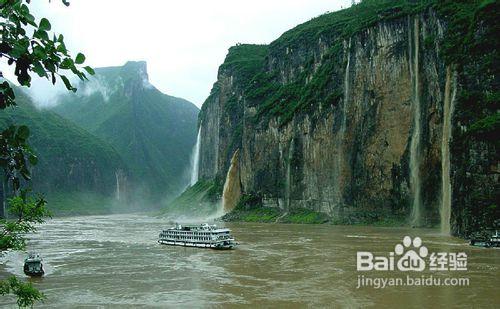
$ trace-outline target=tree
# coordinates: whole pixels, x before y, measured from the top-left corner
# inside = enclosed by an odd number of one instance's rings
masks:
[[[43,299],[45,295],[33,287],[32,283],[24,283],[18,280],[15,276],[12,276],[6,280],[0,282],[0,295],[5,295],[11,293],[17,296],[17,303],[19,307],[32,307],[35,302]]]
[[[28,196],[28,190],[22,190],[20,196],[15,196],[9,199],[10,213],[14,216],[15,220],[0,219],[0,223],[2,226],[2,230],[0,230],[0,250],[14,249],[15,250],[24,250],[26,245],[24,236],[25,234],[35,232],[36,230],[35,224],[39,224],[44,222],[44,218],[50,216],[49,212],[46,208],[46,201],[41,197],[37,199],[34,199]]]
[[[29,8],[30,0],[0,0],[0,60],[6,61],[8,65],[12,67],[18,83],[22,86],[30,87],[33,73],[54,83],[60,79],[69,91],[76,91],[65,73],[74,74],[83,81],[87,79],[86,73],[94,75],[93,69],[87,66],[82,67],[86,57],[81,53],[72,58],[64,43],[64,38],[62,34],[58,35],[51,33],[51,24],[46,18],[42,18],[37,22],[35,17],[31,13]],[[28,196],[28,190],[22,188],[23,184],[30,181],[30,166],[37,164],[37,157],[29,146],[28,141],[30,134],[29,127],[22,125],[12,125],[0,132],[0,166],[4,171],[7,183],[12,188],[13,196],[9,201],[10,211],[16,218],[10,221],[4,219],[0,221],[0,250],[12,249],[19,250],[24,249],[25,245],[24,234],[36,231],[35,224],[43,222],[43,218],[48,215],[45,201],[42,196],[35,199]],[[32,306],[37,301],[43,299],[43,295],[29,283],[25,284],[14,277],[0,283],[0,296],[11,293],[17,296],[19,307]],[[5,80],[0,83],[0,110],[16,107],[14,88],[9,81]],[[68,0],[61,0],[64,5],[69,6]],[[0,72],[0,78],[4,78],[3,72]]]

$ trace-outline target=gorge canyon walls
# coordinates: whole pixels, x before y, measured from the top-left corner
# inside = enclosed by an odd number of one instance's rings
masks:
[[[455,97],[460,85],[454,67],[442,60],[442,45],[447,24],[430,8],[415,14],[379,21],[346,37],[342,36],[339,24],[329,23],[327,14],[291,30],[269,45],[238,45],[231,48],[218,74],[218,79],[200,114],[201,132],[199,177],[224,183],[233,155],[239,150],[239,181],[242,193],[260,198],[262,206],[279,208],[285,212],[293,208],[306,209],[327,214],[335,220],[346,223],[373,222],[389,218],[408,221],[413,226],[442,226],[443,233],[465,234],[469,227],[462,219],[468,208],[463,186],[464,165],[498,166],[495,146],[470,140],[469,156],[452,148],[453,133],[465,125],[455,121]],[[468,182],[469,190],[493,191],[498,184],[498,173],[483,172],[487,175],[481,177],[481,185],[473,180]]]

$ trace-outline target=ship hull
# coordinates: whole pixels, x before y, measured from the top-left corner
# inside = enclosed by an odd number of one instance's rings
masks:
[[[164,245],[181,246],[187,247],[208,248],[218,250],[227,250],[234,249],[235,245],[236,244],[223,245],[225,244],[215,243],[196,243],[192,242],[176,241],[164,240],[160,240],[157,242]]]

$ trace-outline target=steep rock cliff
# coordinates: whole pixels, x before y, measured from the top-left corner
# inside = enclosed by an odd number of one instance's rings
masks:
[[[201,136],[200,178],[223,182],[233,153],[240,148],[240,179],[242,192],[258,198],[263,206],[278,207],[286,212],[291,209],[304,208],[328,214],[337,221],[350,223],[376,221],[390,216],[404,221],[411,216],[413,225],[437,225],[440,221],[440,209],[443,203],[441,182],[446,181],[442,176],[443,133],[446,116],[451,117],[454,134],[459,125],[453,115],[444,115],[446,98],[453,98],[461,84],[463,68],[443,58],[442,46],[448,25],[447,20],[439,16],[429,0],[424,6],[401,0],[393,3],[366,1],[350,9],[322,16],[287,32],[268,46],[252,45],[239,45],[231,48],[224,63],[219,70],[218,79],[200,114]],[[462,192],[453,196],[452,225],[456,233],[464,234],[471,231],[464,222],[464,212],[472,208],[468,199],[478,191],[487,191],[488,202],[495,198],[494,187],[498,186],[498,163],[495,144],[476,142],[465,153],[452,146],[451,180],[453,191]],[[480,181],[472,181],[471,187],[464,189],[464,166],[470,165],[496,171],[488,174],[478,170]],[[456,114],[461,115],[461,104],[456,104]]]

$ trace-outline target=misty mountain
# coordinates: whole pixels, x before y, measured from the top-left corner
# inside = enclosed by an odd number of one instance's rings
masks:
[[[127,62],[124,66],[97,68],[95,76],[88,82],[79,84],[77,93],[68,93],[59,98],[59,104],[52,110],[109,143],[118,151],[126,166],[129,188],[133,188],[133,196],[156,202],[181,189],[187,181],[187,171],[192,148],[196,141],[197,116],[199,111],[195,105],[183,99],[164,94],[149,83],[146,62]]]
[[[31,187],[35,193],[44,193],[49,203],[49,207],[57,214],[84,213],[95,213],[106,212],[106,208],[114,204],[117,175],[122,175],[126,167],[118,152],[111,146],[97,137],[51,111],[37,109],[26,94],[16,88],[16,97],[17,107],[6,109],[0,116],[0,125],[5,128],[11,124],[26,125],[30,128],[31,133],[29,142],[38,158],[38,164],[32,168],[32,180]]]

